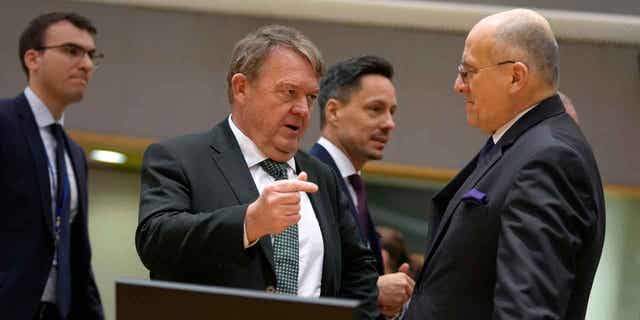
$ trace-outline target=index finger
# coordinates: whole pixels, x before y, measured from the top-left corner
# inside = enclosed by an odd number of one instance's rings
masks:
[[[313,193],[318,191],[318,187],[315,183],[299,180],[280,180],[273,183],[273,190],[277,192],[304,192]]]

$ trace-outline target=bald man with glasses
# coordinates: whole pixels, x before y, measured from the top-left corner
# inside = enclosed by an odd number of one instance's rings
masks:
[[[74,13],[49,13],[36,17],[21,34],[19,45],[19,57],[29,84],[16,98],[0,99],[0,202],[3,208],[0,214],[0,314],[3,319],[104,319],[103,312],[91,265],[91,252],[88,233],[87,200],[87,162],[82,150],[63,130],[64,114],[68,106],[81,100],[95,69],[103,56],[96,51],[94,39],[97,30],[88,19]]]
[[[605,226],[605,210],[602,186],[597,164],[588,142],[577,125],[566,112],[558,94],[559,48],[548,22],[539,14],[530,10],[516,9],[487,17],[474,26],[467,37],[454,86],[455,91],[463,96],[468,124],[482,130],[488,137],[486,145],[433,199],[433,211],[423,269],[416,280],[413,296],[404,319],[454,320],[479,319],[584,319],[589,295],[603,246]]]

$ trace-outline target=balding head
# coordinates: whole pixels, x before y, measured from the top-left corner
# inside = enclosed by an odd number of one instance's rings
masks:
[[[485,24],[490,25],[494,31],[493,35],[494,45],[492,54],[509,57],[513,60],[525,61],[533,73],[545,84],[557,90],[559,78],[559,51],[557,42],[548,22],[544,17],[534,11],[526,9],[514,9],[489,16],[483,19],[478,25]]]
[[[473,27],[466,40],[461,63],[458,67],[458,75],[454,84],[454,90],[466,97],[467,122],[472,126],[477,127],[488,133],[492,133],[527,108],[555,94],[558,84],[558,45],[547,21],[540,15],[531,10],[517,9],[495,14],[484,18]]]

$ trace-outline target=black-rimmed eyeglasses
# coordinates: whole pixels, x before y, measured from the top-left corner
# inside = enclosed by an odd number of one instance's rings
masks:
[[[474,74],[479,73],[480,70],[498,66],[506,64],[516,63],[516,61],[512,60],[507,60],[495,64],[478,67],[474,68],[476,70],[466,70],[463,64],[462,63],[457,65],[457,71],[462,81],[465,85],[468,84],[469,76],[470,74]]]
[[[59,49],[63,53],[68,56],[76,62],[82,59],[86,54],[92,62],[94,67],[98,67],[104,58],[104,54],[96,51],[97,50],[88,50],[78,45],[71,43],[65,43],[60,45],[46,46],[42,46],[35,48],[40,51],[51,49]]]

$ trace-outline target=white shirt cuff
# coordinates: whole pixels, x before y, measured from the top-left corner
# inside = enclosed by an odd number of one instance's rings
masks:
[[[246,226],[246,220],[243,224],[243,241],[244,249],[247,249],[255,245],[259,240],[260,239],[258,239],[251,243],[250,244],[247,237]]]

